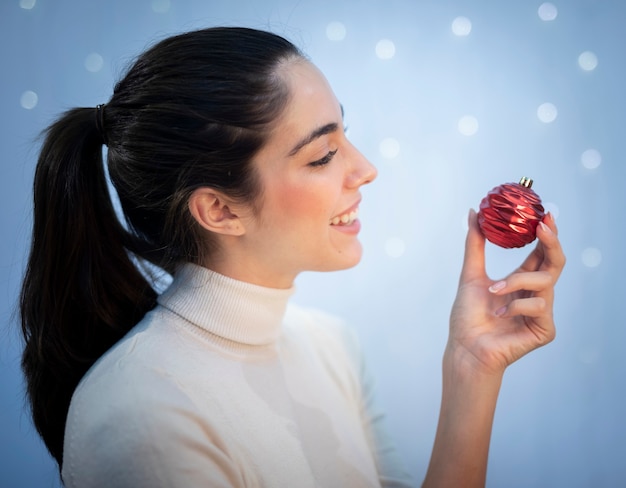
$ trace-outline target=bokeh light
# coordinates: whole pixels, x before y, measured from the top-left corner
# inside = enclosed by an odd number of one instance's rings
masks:
[[[540,5],[538,9],[538,15],[540,19],[547,22],[555,20],[557,18],[558,12],[557,7],[551,3],[547,2]]]
[[[375,50],[376,54],[379,59],[386,60],[393,58],[396,50],[395,45],[391,40],[387,39],[383,39],[378,41],[376,45]]]
[[[406,245],[403,239],[396,237],[390,237],[385,243],[385,251],[388,256],[394,258],[398,258],[404,255],[406,249]]]
[[[558,115],[558,111],[555,105],[551,103],[547,102],[540,105],[537,109],[537,116],[540,121],[547,124],[551,123],[555,121]]]
[[[584,266],[588,268],[593,268],[597,267],[601,264],[602,260],[602,253],[598,248],[594,247],[589,247],[584,249],[581,255],[581,259]]]
[[[170,5],[170,0],[152,0],[152,5],[151,3],[152,10],[156,13],[162,13],[160,14],[166,13],[170,10],[171,4]]]
[[[36,5],[36,0],[19,0],[19,5],[22,9],[29,10],[33,9]]]
[[[94,73],[99,72],[102,68],[104,64],[103,58],[100,54],[96,53],[90,53],[86,58],[84,64],[87,71]]]
[[[598,168],[602,162],[602,158],[601,154],[598,150],[594,149],[589,149],[584,151],[581,155],[581,164],[587,169],[593,170]]]
[[[460,37],[464,37],[469,35],[472,29],[472,25],[471,21],[467,18],[462,16],[459,16],[454,19],[451,26],[452,31],[456,36]]]
[[[387,159],[393,159],[397,157],[400,152],[400,145],[398,141],[394,138],[389,137],[382,140],[379,145],[379,151],[382,156]]]
[[[478,121],[475,116],[467,115],[460,118],[457,125],[458,131],[463,135],[468,136],[472,136],[476,134],[478,130],[479,126]]]
[[[347,33],[345,25],[342,23],[337,21],[333,21],[328,24],[326,28],[326,35],[329,40],[334,41],[341,41],[345,39]]]
[[[34,91],[26,90],[21,96],[20,101],[20,105],[25,109],[30,110],[36,107],[38,102],[38,95]]]
[[[593,52],[589,51],[585,51],[579,55],[578,59],[578,63],[581,69],[585,71],[592,71],[596,69],[598,62],[597,56]]]

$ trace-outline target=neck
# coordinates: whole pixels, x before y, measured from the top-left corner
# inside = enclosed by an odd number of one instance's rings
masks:
[[[292,273],[280,272],[278,269],[262,265],[251,261],[245,258],[245,254],[231,253],[227,256],[222,253],[215,253],[201,265],[204,267],[229,278],[259,286],[277,289],[289,289],[293,287],[298,273]]]

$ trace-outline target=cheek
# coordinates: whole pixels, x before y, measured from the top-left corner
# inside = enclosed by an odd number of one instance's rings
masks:
[[[331,195],[328,195],[328,189],[322,185],[316,185],[312,184],[286,184],[280,188],[276,188],[275,209],[275,217],[293,228],[298,227],[302,228],[312,224],[327,223],[330,219],[333,199]],[[298,221],[294,225],[294,220]]]

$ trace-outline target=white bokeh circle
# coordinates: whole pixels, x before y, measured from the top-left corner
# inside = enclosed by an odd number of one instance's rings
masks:
[[[547,2],[540,5],[538,9],[538,15],[541,20],[546,21],[551,21],[555,20],[558,14],[557,7],[551,3]]]
[[[548,212],[556,219],[559,217],[560,211],[559,207],[553,202],[543,202],[544,209],[547,214]]]
[[[600,165],[602,161],[602,157],[599,151],[595,149],[586,149],[581,155],[581,163],[585,168],[590,170],[597,169]]]
[[[395,55],[395,45],[392,40],[386,39],[382,39],[376,44],[375,51],[378,58],[383,60],[392,59]]]
[[[86,70],[93,73],[98,72],[103,68],[104,62],[103,57],[99,54],[94,52],[89,54],[86,58],[84,64]]]
[[[347,33],[346,28],[344,24],[338,21],[332,21],[327,25],[326,30],[326,35],[329,40],[334,41],[341,41],[345,39]]]
[[[385,251],[388,256],[394,258],[399,258],[404,254],[406,249],[406,245],[403,239],[396,237],[392,237],[387,239],[385,243]]]
[[[28,90],[23,92],[20,98],[20,105],[25,109],[30,110],[36,107],[38,103],[38,95],[34,91]]]
[[[589,51],[585,51],[579,55],[578,59],[578,63],[581,69],[585,71],[594,71],[598,64],[597,56],[593,52]]]
[[[157,13],[167,13],[170,9],[171,5],[170,0],[152,0],[152,2],[151,6],[153,11]]]
[[[19,5],[22,9],[29,10],[34,8],[36,4],[36,0],[20,0]]]
[[[393,159],[397,157],[400,152],[400,144],[395,138],[389,137],[382,140],[379,145],[379,151],[382,156],[387,159]]]
[[[479,126],[478,121],[475,116],[467,115],[460,118],[457,124],[458,131],[463,135],[468,136],[472,136],[476,134],[478,130]]]
[[[459,37],[464,37],[469,35],[472,29],[472,23],[467,17],[459,16],[454,19],[451,25],[452,32]]]
[[[593,247],[589,247],[584,249],[581,255],[581,258],[583,265],[589,268],[593,268],[598,267],[601,263],[602,259],[602,255],[601,251],[597,248]]]
[[[557,119],[558,111],[555,105],[547,102],[540,105],[537,110],[537,116],[541,122],[546,123],[550,123]]]

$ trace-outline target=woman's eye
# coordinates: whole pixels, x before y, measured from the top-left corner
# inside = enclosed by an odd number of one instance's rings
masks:
[[[338,150],[337,149],[333,151],[330,151],[322,158],[316,161],[309,163],[309,166],[315,167],[322,166],[330,162]]]

